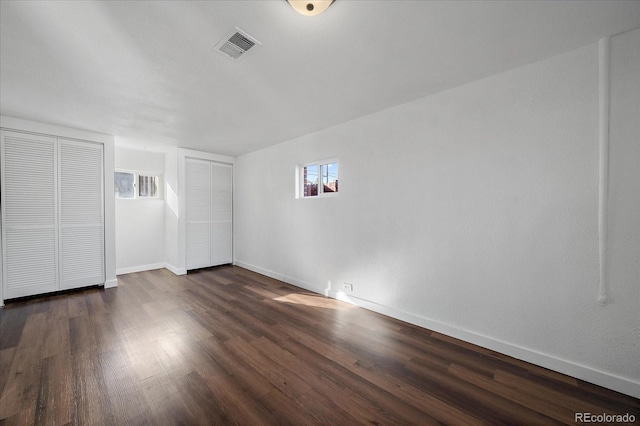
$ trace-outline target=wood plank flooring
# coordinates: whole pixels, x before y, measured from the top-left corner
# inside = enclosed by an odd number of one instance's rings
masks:
[[[0,313],[0,424],[162,425],[167,424],[234,424],[255,425],[444,424],[463,425],[486,424],[575,424],[574,412],[622,414],[632,412],[640,423],[640,401],[464,342],[331,299],[322,297],[235,266],[204,269],[179,278],[165,269],[119,276],[119,288],[87,290],[9,303]]]

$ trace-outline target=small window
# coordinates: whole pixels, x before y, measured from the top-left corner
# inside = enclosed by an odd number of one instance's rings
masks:
[[[300,167],[300,181],[302,185],[301,191],[302,197],[311,197],[338,193],[338,162],[327,162],[325,163],[311,164]]]
[[[116,171],[114,174],[114,180],[115,194],[116,198],[126,199],[149,198],[160,198],[161,194],[160,189],[161,176],[155,175],[150,175],[126,171]]]
[[[127,172],[115,172],[115,194],[116,198],[135,198],[135,174]]]
[[[152,176],[138,175],[138,181],[139,198],[147,197],[154,198],[158,197],[158,176]]]

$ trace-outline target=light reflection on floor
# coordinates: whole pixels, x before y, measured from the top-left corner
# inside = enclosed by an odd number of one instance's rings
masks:
[[[274,298],[272,299],[279,302],[297,304],[307,306],[343,311],[349,311],[357,308],[356,306],[352,305],[322,296],[296,293],[290,293],[290,294]]]

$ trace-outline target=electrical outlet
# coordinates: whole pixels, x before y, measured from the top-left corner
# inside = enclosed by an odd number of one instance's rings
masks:
[[[345,291],[352,292],[353,290],[353,284],[349,283],[343,283],[343,290]]]

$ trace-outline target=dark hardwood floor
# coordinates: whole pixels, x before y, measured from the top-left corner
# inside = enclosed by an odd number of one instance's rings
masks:
[[[118,289],[94,289],[10,303],[0,311],[0,422],[4,424],[81,424],[85,425],[192,424],[295,424],[345,425],[350,424],[575,424],[574,412],[622,414],[631,413],[640,418],[640,401],[458,340],[331,299],[323,297],[237,267],[228,266],[197,271],[179,278],[165,269],[120,276]]]

